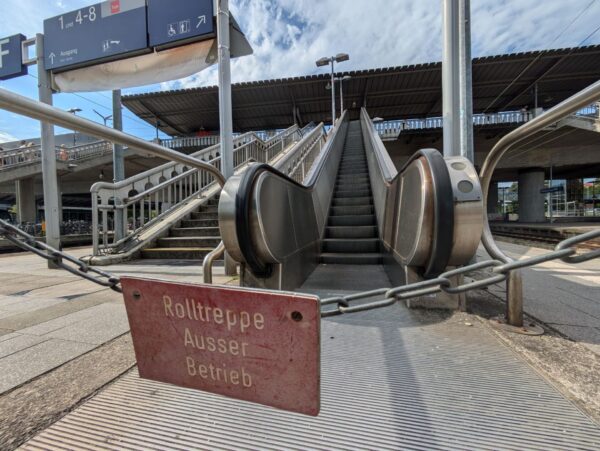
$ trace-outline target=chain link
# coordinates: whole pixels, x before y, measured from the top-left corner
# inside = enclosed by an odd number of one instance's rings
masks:
[[[600,249],[578,254],[575,246],[600,237],[600,228],[565,240],[558,244],[554,251],[539,256],[507,263],[497,260],[488,260],[445,272],[436,278],[402,286],[390,289],[381,289],[362,292],[345,296],[328,298],[321,301],[321,306],[336,304],[336,308],[322,311],[321,317],[328,317],[371,310],[390,306],[400,300],[406,300],[443,292],[450,294],[456,294],[487,287],[505,281],[511,271],[541,264],[548,261],[559,260],[571,264],[581,263],[600,257]],[[491,275],[483,279],[458,285],[452,283],[452,279],[472,273],[486,268],[491,268]],[[383,295],[383,299],[352,306],[351,301],[365,300]]]
[[[322,311],[321,317],[328,317],[388,307],[400,300],[406,300],[443,292],[450,294],[456,294],[487,287],[505,281],[511,271],[528,267],[555,260],[559,260],[571,264],[581,263],[600,257],[600,249],[578,254],[575,246],[600,237],[600,228],[565,240],[557,245],[554,251],[539,256],[507,263],[497,260],[488,260],[445,272],[435,279],[426,280],[389,289],[384,288],[357,293],[345,296],[333,297],[321,300],[321,306],[336,305],[335,309]],[[90,266],[78,259],[37,240],[33,236],[0,219],[0,235],[21,249],[31,252],[47,260],[51,261],[58,267],[101,286],[108,287],[117,292],[122,293],[119,277]],[[491,275],[483,279],[457,285],[453,284],[452,279],[491,267]],[[352,306],[350,302],[367,299],[380,296],[382,299]]]
[[[107,287],[117,292],[122,293],[122,289],[120,285],[120,280],[118,277],[90,266],[78,259],[68,254],[54,248],[38,240],[34,237],[12,225],[0,219],[0,236],[2,236],[19,248],[33,253],[49,261],[53,262],[56,266],[69,272],[104,287]]]

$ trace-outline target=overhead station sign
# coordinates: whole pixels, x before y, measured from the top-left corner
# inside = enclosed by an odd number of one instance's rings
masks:
[[[0,38],[0,80],[6,80],[27,74],[27,69],[22,60],[22,42],[26,39],[24,35],[18,34],[4,38]]]
[[[146,51],[147,47],[147,33],[146,0],[110,0],[45,20],[44,24],[45,70],[54,70],[74,66],[79,66],[91,62],[99,62]]]
[[[150,52],[154,49],[161,49],[185,44],[215,36],[213,0],[110,0],[54,17],[44,21],[45,69],[57,71],[87,66]]]
[[[313,416],[318,415],[320,403],[320,303],[316,296],[203,285],[186,284],[131,278],[121,278],[125,302],[140,376],[147,379],[205,391]]]
[[[215,29],[213,19],[213,0],[148,0],[148,20],[149,42],[150,47],[165,47],[175,43],[179,46],[182,42],[191,42],[195,40],[202,39],[215,35]]]

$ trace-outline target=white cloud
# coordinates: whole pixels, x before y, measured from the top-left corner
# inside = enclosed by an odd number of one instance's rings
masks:
[[[17,138],[6,132],[2,131],[0,131],[0,143],[10,142],[18,140],[17,139]]]
[[[255,50],[254,55],[232,61],[233,82],[288,77],[322,72],[327,69],[317,69],[314,63],[318,58],[342,52],[350,53],[351,61],[338,65],[338,70],[353,70],[421,63],[441,60],[442,37],[441,0],[301,0],[238,0],[232,2],[232,10]],[[589,4],[590,0],[545,0],[477,0],[472,2],[473,54],[477,56],[578,45],[597,25],[597,18],[600,13],[600,2],[596,2],[560,39],[554,40],[571,20]],[[161,89],[184,88],[217,84],[216,67],[183,80],[162,84]],[[599,32],[590,42],[600,42]]]

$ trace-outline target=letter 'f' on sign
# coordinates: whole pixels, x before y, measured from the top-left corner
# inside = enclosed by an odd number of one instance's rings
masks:
[[[0,40],[0,69],[3,68],[3,64],[4,56],[9,55],[10,52],[7,50],[5,50],[1,47],[4,45],[9,43],[11,41],[8,39],[2,39],[4,40]]]

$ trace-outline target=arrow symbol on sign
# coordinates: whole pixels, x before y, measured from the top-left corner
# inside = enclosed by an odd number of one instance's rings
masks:
[[[110,41],[110,45],[111,44],[119,45],[121,41],[112,40],[114,41]]]
[[[205,14],[202,16],[198,16],[199,21],[196,28],[199,28],[201,24],[206,24],[207,19]]]
[[[51,64],[54,64],[54,60],[56,56],[53,52],[49,54],[49,58],[51,59]]]

